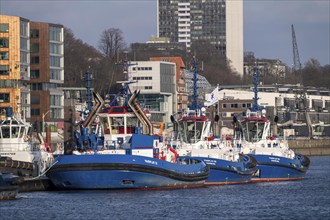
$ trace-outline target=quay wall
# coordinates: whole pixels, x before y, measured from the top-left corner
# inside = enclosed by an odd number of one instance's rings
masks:
[[[295,140],[288,140],[289,147],[297,153],[300,153],[307,156],[330,156],[330,139],[316,139],[318,140],[312,139],[307,139],[301,140],[297,139]]]

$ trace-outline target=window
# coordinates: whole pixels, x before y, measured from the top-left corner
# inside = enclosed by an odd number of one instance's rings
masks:
[[[32,56],[31,59],[31,64],[39,64],[39,56]]]
[[[54,54],[58,54],[61,55],[62,49],[61,50],[61,45],[57,43],[50,43],[50,53]]]
[[[51,95],[50,98],[50,105],[58,106],[62,106],[62,96],[56,95]]]
[[[53,41],[61,42],[62,41],[61,36],[61,28],[59,27],[55,27],[53,26],[49,28],[49,30],[50,40]]]
[[[38,95],[31,95],[31,104],[40,104],[40,96]]]
[[[61,67],[61,57],[55,56],[51,56],[50,59],[50,66],[57,67]]]
[[[28,37],[29,30],[28,29],[28,22],[24,21],[21,21],[20,24],[20,35],[23,36]]]
[[[0,103],[9,102],[10,102],[10,94],[8,93],[0,93]]]
[[[30,47],[31,52],[39,52],[39,43],[32,43],[31,42]]]
[[[33,38],[39,38],[39,30],[37,29],[31,29],[30,32],[30,37]]]
[[[0,60],[8,60],[9,58],[9,52],[0,52]]]
[[[52,108],[50,112],[50,117],[54,119],[61,119],[62,117],[62,110],[59,108]],[[54,132],[56,130],[55,128]]]
[[[9,39],[7,38],[0,38],[0,48],[9,48]]]
[[[37,109],[31,108],[31,116],[40,116],[40,109]]]
[[[30,78],[33,79],[39,78],[40,74],[40,73],[39,69],[34,69],[36,70],[30,70]]]
[[[227,108],[227,104],[223,104],[223,108]]]
[[[42,90],[42,83],[31,83],[31,90],[33,91],[37,91]]]
[[[57,69],[50,69],[50,79],[57,80],[62,80],[61,75],[61,70]]]
[[[2,24],[0,24],[0,33],[4,33],[9,32],[9,25],[7,22],[6,24],[4,23]]]
[[[0,65],[0,75],[9,75],[9,66],[7,65]]]
[[[0,88],[16,88],[17,86],[17,80],[15,83],[15,80],[5,80],[1,79],[0,82]]]

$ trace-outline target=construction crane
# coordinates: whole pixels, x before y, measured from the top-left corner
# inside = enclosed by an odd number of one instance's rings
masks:
[[[292,37],[293,53],[293,61],[294,67],[293,67],[295,71],[299,70],[300,72],[301,68],[301,65],[299,55],[297,43],[296,38],[295,32],[293,24],[291,25],[292,31]]]

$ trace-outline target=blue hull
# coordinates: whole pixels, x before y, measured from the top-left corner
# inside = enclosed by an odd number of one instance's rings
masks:
[[[253,175],[256,171],[256,161],[252,158],[245,158],[248,160],[246,161],[233,162],[229,161],[220,159],[203,157],[191,157],[195,159],[204,161],[210,168],[210,172],[209,177],[205,180],[205,185],[219,185],[236,184],[240,184],[250,182]]]
[[[257,167],[258,171],[255,177],[251,179],[254,182],[275,181],[298,180],[304,178],[309,166],[309,158],[298,154],[294,159],[290,159],[282,157],[270,155],[257,155],[253,154],[252,156],[257,160]]]
[[[156,189],[179,188],[198,187],[203,185],[209,173],[208,167],[203,162],[187,165],[172,163],[158,159],[141,156],[127,155],[104,155],[97,154],[93,155],[65,155],[58,157],[53,167],[46,174],[55,186],[60,189]]]

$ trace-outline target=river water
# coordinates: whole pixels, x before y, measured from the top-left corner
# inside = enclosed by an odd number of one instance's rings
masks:
[[[35,219],[41,220],[48,219],[130,219],[134,220],[147,219],[270,219],[330,219],[330,155],[320,157],[311,157],[311,165],[304,180],[298,181],[262,183],[255,183],[239,185],[216,186],[194,189],[165,190],[151,191],[123,190],[73,191],[61,191],[41,192],[19,193],[17,200],[0,202],[0,220],[11,219],[15,220],[22,219],[26,220]]]

